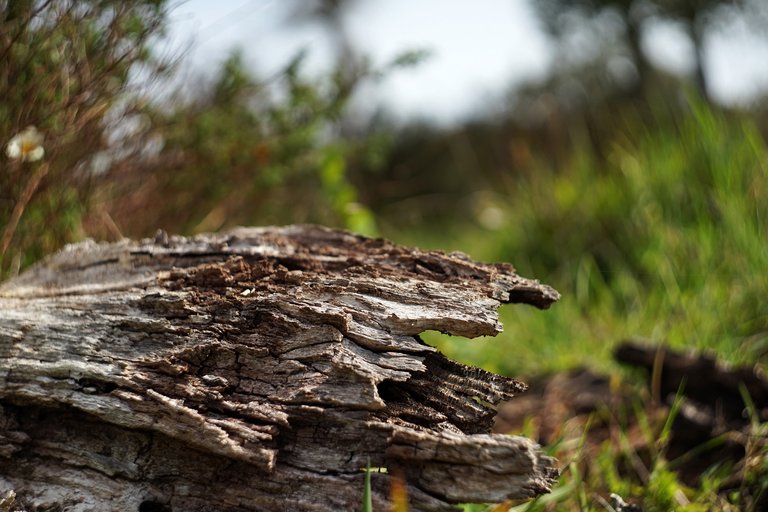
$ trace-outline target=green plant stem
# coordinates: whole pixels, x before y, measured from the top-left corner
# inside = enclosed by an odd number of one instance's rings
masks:
[[[40,166],[30,178],[14,208],[8,223],[3,232],[2,238],[0,238],[0,259],[4,258],[9,245],[16,231],[18,224],[23,213],[42,180],[47,174],[49,170],[49,163],[45,162]]]

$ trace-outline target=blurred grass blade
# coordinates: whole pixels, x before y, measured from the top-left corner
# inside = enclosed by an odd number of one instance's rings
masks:
[[[362,512],[373,512],[372,502],[371,487],[371,472],[370,459],[367,463],[365,471],[364,488],[362,506]]]
[[[406,482],[402,471],[397,470],[392,473],[390,481],[391,481],[390,493],[391,509],[392,512],[408,512],[408,495]]]

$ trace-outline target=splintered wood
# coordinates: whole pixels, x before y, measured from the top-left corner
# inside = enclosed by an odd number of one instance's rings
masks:
[[[13,488],[19,502],[32,509],[79,511],[169,511],[356,510],[361,502],[365,466],[388,469],[371,475],[375,510],[388,510],[391,474],[404,475],[411,510],[453,510],[453,504],[530,498],[549,491],[557,476],[556,463],[527,438],[488,434],[497,404],[526,389],[520,382],[450,361],[418,338],[427,329],[468,337],[497,334],[501,329],[496,311],[501,303],[526,303],[544,309],[560,297],[552,288],[518,276],[509,264],[478,264],[464,255],[421,251],[325,228],[294,226],[282,228],[247,228],[191,238],[168,237],[101,245],[89,242],[71,246],[0,287],[0,493]]]

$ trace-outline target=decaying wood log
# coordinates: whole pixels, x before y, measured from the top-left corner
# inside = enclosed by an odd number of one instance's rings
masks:
[[[497,309],[501,303],[527,303],[544,309],[558,298],[557,291],[519,276],[509,264],[478,264],[458,253],[425,252],[325,228],[296,226],[283,228],[243,228],[222,234],[170,238],[161,233],[153,240],[74,244],[0,287],[0,493],[13,489],[30,510],[106,511],[158,511],[355,510],[360,505],[366,463],[391,470],[372,475],[375,510],[386,510],[391,475],[395,469],[404,475],[412,510],[445,510],[460,502],[491,502],[532,497],[548,491],[557,475],[556,463],[526,438],[489,434],[496,404],[524,390],[522,383],[452,362],[418,338],[425,329],[469,337],[499,333]]]
[[[743,392],[747,393],[750,399],[758,408],[757,413],[766,415],[760,421],[768,421],[768,379],[758,366],[730,367],[709,354],[686,353],[672,350],[663,345],[649,345],[634,341],[625,341],[616,348],[615,357],[618,362],[643,368],[650,374],[658,365],[658,391],[661,399],[675,395],[683,388],[685,396],[703,404],[707,404],[710,408],[738,421],[747,421],[743,414],[745,406]]]
[[[501,405],[495,419],[494,432],[520,431],[524,424],[532,437],[543,445],[557,439],[565,457],[578,454],[580,469],[586,473],[592,471],[591,462],[610,446],[618,452],[632,453],[638,462],[658,457],[659,441],[648,433],[664,428],[666,432],[663,447],[665,459],[675,462],[669,466],[681,482],[695,488],[704,485],[703,476],[709,475],[714,468],[731,468],[729,476],[717,482],[717,493],[724,499],[737,491],[743,504],[751,504],[753,510],[768,510],[768,493],[764,492],[762,480],[753,478],[755,469],[764,463],[768,440],[759,425],[768,421],[768,377],[758,366],[730,366],[710,353],[676,351],[665,345],[653,345],[637,341],[625,341],[617,346],[614,353],[618,362],[635,367],[633,378],[619,379],[617,375],[599,374],[587,368],[529,377],[530,389],[523,395]],[[623,505],[612,497],[611,506],[616,510],[630,510],[633,505]],[[626,495],[627,501],[638,501],[636,496]]]
[[[683,481],[692,485],[699,485],[702,473],[716,465],[731,465],[735,468],[751,466],[750,457],[764,453],[768,440],[757,432],[753,424],[755,420],[762,423],[768,421],[768,378],[759,366],[731,366],[718,359],[711,353],[703,353],[675,351],[665,345],[654,345],[630,340],[622,343],[615,349],[615,359],[621,363],[644,369],[648,378],[648,383],[659,401],[670,407],[677,401],[678,409],[671,424],[666,452],[671,461],[680,457],[677,470]],[[745,481],[744,471],[737,470],[721,485],[720,492],[726,495],[728,490],[738,489],[743,498],[748,495],[754,496],[756,510],[763,510],[768,504],[768,497],[757,483]],[[696,456],[683,459],[683,455],[695,452]]]

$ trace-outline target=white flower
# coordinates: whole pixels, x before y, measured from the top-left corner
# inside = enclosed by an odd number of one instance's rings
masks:
[[[39,160],[43,157],[45,152],[42,145],[43,139],[43,135],[33,126],[28,126],[25,130],[11,138],[6,147],[6,153],[9,158],[32,162]]]

